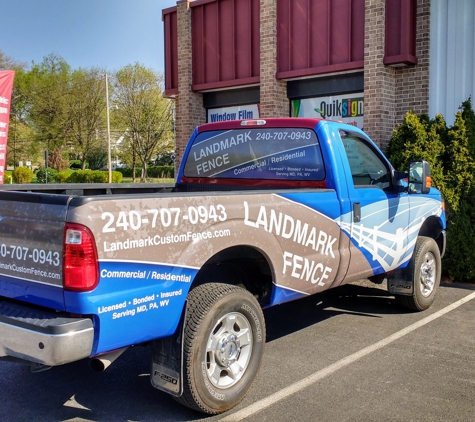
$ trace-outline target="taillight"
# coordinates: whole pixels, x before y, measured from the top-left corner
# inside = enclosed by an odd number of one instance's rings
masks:
[[[99,278],[99,271],[96,246],[93,234],[87,227],[77,224],[67,223],[65,227],[63,270],[63,286],[65,290],[80,291],[84,292],[93,290],[97,285]]]

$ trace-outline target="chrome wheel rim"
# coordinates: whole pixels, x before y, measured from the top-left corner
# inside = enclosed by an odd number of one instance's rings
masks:
[[[206,370],[208,379],[212,385],[218,388],[223,389],[231,387],[237,383],[241,378],[249,365],[253,344],[252,332],[250,324],[247,318],[239,313],[233,312],[227,314],[220,319],[211,332],[207,340],[206,353]]]
[[[433,291],[435,286],[436,274],[436,263],[435,256],[431,252],[427,252],[424,256],[420,270],[420,292],[424,297],[428,297]]]

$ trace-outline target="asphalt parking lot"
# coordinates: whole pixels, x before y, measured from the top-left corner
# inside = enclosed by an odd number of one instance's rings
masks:
[[[249,394],[241,404],[225,414],[211,417],[183,408],[167,395],[151,387],[149,380],[148,348],[132,348],[103,373],[93,373],[85,361],[59,367],[46,372],[31,374],[28,367],[0,361],[0,421],[274,421],[474,421],[475,402],[475,286],[444,283],[433,306],[427,311],[420,313],[409,312],[397,306],[393,298],[380,289],[366,285],[350,285],[299,301],[266,310],[267,344],[260,372]]]

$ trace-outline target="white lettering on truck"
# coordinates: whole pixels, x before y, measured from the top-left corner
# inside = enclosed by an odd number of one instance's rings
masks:
[[[265,206],[261,205],[258,213],[253,221],[250,217],[248,202],[244,201],[244,205],[245,215],[244,224],[257,229],[261,227],[267,232],[272,233],[285,239],[289,239],[296,243],[306,247],[310,247],[317,252],[328,257],[335,258],[333,247],[337,239],[323,231],[310,226],[308,224],[301,221],[281,212],[277,213],[274,209],[267,210]],[[283,255],[283,274],[302,280],[308,281],[319,286],[324,286],[333,268],[327,266],[322,263],[285,251]]]
[[[301,221],[281,212],[277,213],[274,209],[267,210],[265,206],[261,206],[256,218],[253,222],[249,215],[249,204],[244,200],[245,217],[244,224],[251,227],[257,228],[261,227],[266,231],[286,239],[290,239],[299,244],[306,247],[310,247],[314,250],[326,256],[330,256],[335,259],[333,247],[337,239],[321,230],[317,231],[316,227],[310,227],[308,224]]]
[[[332,271],[331,267],[325,266],[321,263],[315,263],[315,261],[285,251],[284,254],[283,274],[286,274],[288,266],[292,269],[290,275],[295,278],[302,279],[309,281],[313,284],[317,284],[320,286],[324,286],[325,284],[324,280],[328,279],[329,275]]]

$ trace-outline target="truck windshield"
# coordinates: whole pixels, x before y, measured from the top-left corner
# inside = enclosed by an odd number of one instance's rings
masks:
[[[273,179],[308,180],[315,181],[324,180],[325,174],[321,153],[315,131],[305,128],[247,128],[234,130],[202,132],[196,137],[190,150],[184,170],[184,175],[188,177],[236,178],[245,179]]]

